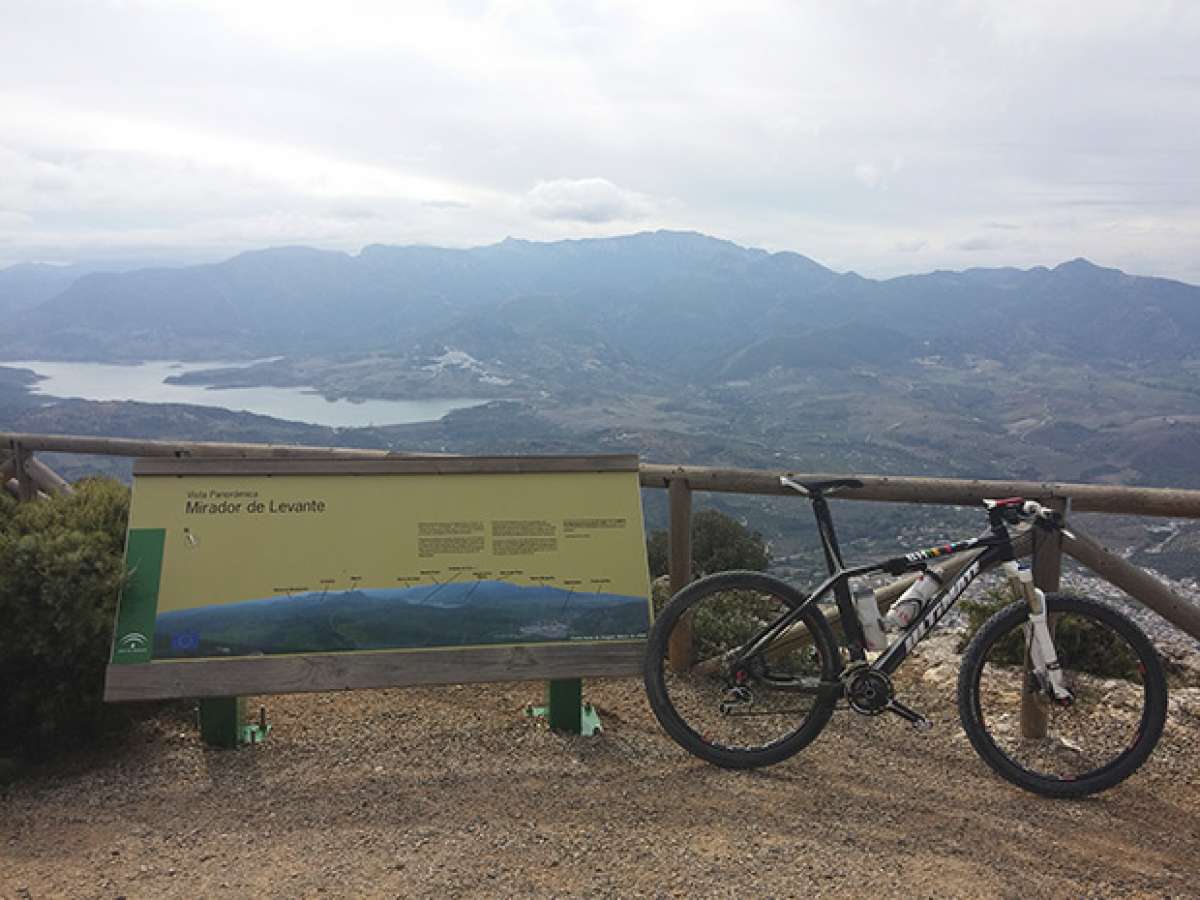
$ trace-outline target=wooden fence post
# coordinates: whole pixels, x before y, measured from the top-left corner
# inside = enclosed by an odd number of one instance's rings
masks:
[[[681,477],[671,479],[669,483],[669,530],[668,534],[670,590],[673,595],[690,583],[692,574],[691,543],[691,490],[686,480]],[[693,651],[692,628],[692,618],[690,614],[679,620],[672,632],[669,640],[668,657],[671,668],[677,672],[687,671],[691,664]]]
[[[37,488],[29,469],[30,454],[21,443],[13,443],[15,474],[18,484],[18,501],[23,502],[34,501],[37,497]]]
[[[14,457],[9,453],[4,453],[0,450],[0,490],[7,490],[15,497],[18,493],[18,486],[15,480],[16,466]]]
[[[1062,562],[1062,534],[1057,531],[1052,532],[1034,527],[1033,532],[1033,554],[1032,571],[1034,586],[1048,594],[1060,589]],[[1022,695],[1020,722],[1022,737],[1034,739],[1045,738],[1048,726],[1048,710],[1045,697],[1027,692]],[[1044,505],[1066,516],[1069,509],[1069,499],[1054,498],[1046,501]],[[1027,650],[1025,664],[1024,683],[1028,685],[1031,672],[1031,663]],[[1051,634],[1053,635],[1054,622],[1050,621]]]

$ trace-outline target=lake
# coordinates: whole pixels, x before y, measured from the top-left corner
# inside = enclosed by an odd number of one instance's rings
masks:
[[[32,393],[58,398],[75,398],[98,401],[124,400],[151,403],[181,403],[255,413],[293,421],[341,428],[434,421],[454,410],[481,405],[488,400],[464,398],[406,400],[329,400],[310,389],[269,387],[214,389],[198,385],[166,384],[165,378],[199,370],[249,365],[244,362],[201,362],[153,361],[130,365],[43,361],[0,361],[0,366],[31,369],[44,379],[31,386]]]

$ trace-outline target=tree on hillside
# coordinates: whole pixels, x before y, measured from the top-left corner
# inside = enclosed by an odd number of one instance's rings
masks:
[[[731,569],[765,570],[770,560],[764,540],[759,532],[752,532],[735,519],[717,510],[703,510],[693,515],[691,526],[692,552],[692,574],[697,577]],[[652,533],[646,542],[651,576],[655,578],[667,574],[669,556],[668,531],[660,530]]]

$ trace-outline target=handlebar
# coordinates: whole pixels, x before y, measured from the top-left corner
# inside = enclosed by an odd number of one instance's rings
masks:
[[[1013,497],[1001,500],[984,499],[984,504],[990,511],[1001,510],[1006,520],[1013,524],[1023,521],[1027,521],[1039,526],[1052,529],[1063,529],[1065,525],[1065,518],[1062,512],[1045,506],[1036,501]]]

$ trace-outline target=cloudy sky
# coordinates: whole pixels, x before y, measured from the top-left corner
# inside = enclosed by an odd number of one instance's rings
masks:
[[[278,0],[0,0],[0,265],[26,260],[209,260],[249,248],[298,243],[354,251],[373,242],[470,246],[513,236],[534,239],[611,235],[659,228],[694,229],[756,247],[797,250],[835,268],[879,276],[949,267],[1052,264],[1080,255],[1130,271],[1200,281],[1200,3],[1151,0],[868,2],[580,2],[429,3]]]

